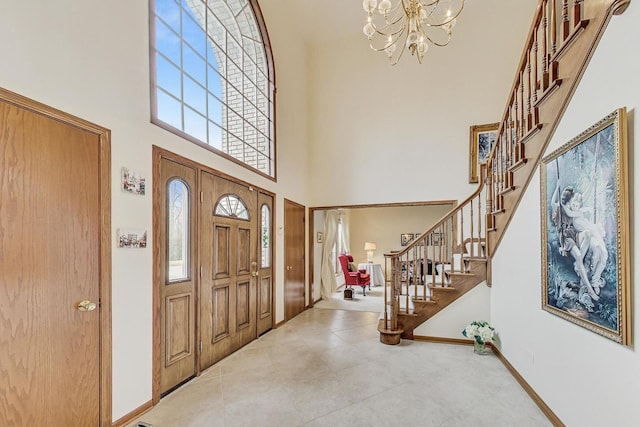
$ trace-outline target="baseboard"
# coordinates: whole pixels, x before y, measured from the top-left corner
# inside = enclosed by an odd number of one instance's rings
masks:
[[[541,410],[544,414],[555,427],[565,427],[565,425],[559,418],[526,381],[519,373],[509,362],[499,350],[496,346],[491,343],[487,343],[487,346],[491,348],[494,353],[534,402]],[[473,345],[474,340],[452,338],[425,336],[414,336],[414,341],[419,341],[440,343],[466,345]]]
[[[494,353],[525,391],[531,398],[555,427],[565,427],[565,424],[560,419],[517,371],[504,356],[496,346],[491,346]]]
[[[276,329],[284,325],[287,322],[284,320],[281,321],[275,324],[273,329]]]
[[[134,420],[153,408],[153,402],[150,400],[122,417],[114,422],[112,423],[112,427],[122,427],[134,421]]]
[[[414,335],[413,339],[416,341],[431,342],[448,344],[467,345],[473,345],[473,340],[466,339],[450,338],[442,337],[424,336],[420,336]]]

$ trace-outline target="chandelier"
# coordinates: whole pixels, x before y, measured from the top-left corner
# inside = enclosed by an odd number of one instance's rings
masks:
[[[395,4],[389,0],[363,0],[363,9],[368,13],[367,22],[363,28],[363,32],[368,38],[371,48],[375,51],[385,51],[392,65],[396,65],[407,48],[421,63],[430,43],[436,46],[445,46],[450,42],[452,30],[456,23],[456,19],[464,8],[464,0],[395,0]]]

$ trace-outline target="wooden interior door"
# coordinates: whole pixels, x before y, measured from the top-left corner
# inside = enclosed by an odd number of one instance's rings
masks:
[[[257,192],[243,185],[202,171],[201,176],[202,199],[200,214],[200,260],[201,264],[200,311],[200,333],[201,347],[200,368],[205,369],[251,341],[257,337],[256,319],[257,289],[256,283],[257,269]]]
[[[79,121],[66,122],[62,112],[43,114],[5,101],[5,92],[0,90],[0,426],[68,426],[111,425],[110,403],[110,386],[105,386],[101,374],[101,357],[111,358],[110,341],[101,341],[102,328],[110,328],[102,319],[110,319],[110,301],[101,301],[103,287],[108,287],[100,266],[110,267],[110,248],[101,254],[111,231],[103,236],[104,226],[108,225],[109,199],[102,199],[101,191],[111,192],[101,177],[101,167],[109,174],[108,157],[102,157],[101,136],[78,125]],[[103,208],[107,214],[106,221],[102,215]]]
[[[258,196],[259,227],[260,231],[259,247],[259,258],[258,256],[259,269],[257,278],[258,284],[258,295],[257,320],[258,336],[272,329],[274,317],[273,314],[273,291],[274,287],[273,266],[273,248],[274,244],[273,233],[273,220],[274,216],[273,207],[273,196],[261,192]]]
[[[162,158],[160,166],[160,180],[157,187],[159,232],[156,238],[158,246],[156,281],[157,291],[159,295],[160,313],[159,321],[161,346],[160,379],[160,393],[164,394],[196,375],[196,350],[195,346],[196,326],[196,282],[195,259],[196,201],[198,197],[196,190],[196,169]]]
[[[285,216],[284,220],[285,240],[285,267],[284,288],[285,320],[289,320],[305,310],[305,305],[305,207],[296,203],[285,199]]]

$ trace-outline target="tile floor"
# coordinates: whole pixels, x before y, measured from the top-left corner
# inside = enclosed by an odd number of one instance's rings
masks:
[[[475,356],[470,346],[404,341],[396,347],[380,344],[377,331],[378,313],[313,308],[304,312],[281,327],[266,334],[210,368],[206,372],[163,399],[158,405],[135,422],[144,421],[156,427],[253,426],[458,426],[551,426],[548,420],[494,355]]]

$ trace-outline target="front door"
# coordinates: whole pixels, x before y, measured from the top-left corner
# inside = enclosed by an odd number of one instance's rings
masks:
[[[196,210],[196,170],[162,157],[160,168],[159,202],[158,206],[160,223],[158,239],[159,250],[157,276],[157,283],[160,299],[160,327],[161,337],[160,392],[164,394],[196,374],[195,322],[196,318],[195,226]]]
[[[205,369],[256,338],[257,334],[257,293],[256,278],[258,274],[257,245],[258,228],[257,201],[257,191],[240,184],[202,171],[201,176],[202,194],[200,216],[200,260],[201,264],[200,311],[200,331],[201,349],[200,368]]]
[[[284,220],[285,236],[285,275],[284,279],[285,307],[285,320],[289,320],[305,310],[305,288],[304,284],[305,278],[305,207],[296,203],[285,199],[285,216]]]
[[[31,101],[28,108],[5,101],[7,94],[0,90],[0,426],[83,426],[110,425],[110,388],[101,377],[101,357],[111,358],[109,340],[101,341],[102,327],[108,328],[110,310],[107,296],[109,284],[101,268],[110,269],[110,264],[109,231],[103,232],[108,224],[109,185],[101,177],[101,168],[109,174],[108,158],[102,150],[108,150],[108,130],[89,131],[86,123]],[[104,208],[106,217],[100,216]]]

